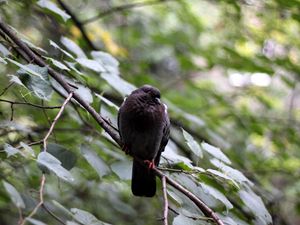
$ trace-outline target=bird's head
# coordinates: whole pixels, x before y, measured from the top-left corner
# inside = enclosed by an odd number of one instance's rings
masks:
[[[161,97],[160,92],[158,89],[150,85],[145,85],[141,87],[137,90],[143,91],[142,92],[146,95],[152,100],[158,104],[161,104],[160,97]]]

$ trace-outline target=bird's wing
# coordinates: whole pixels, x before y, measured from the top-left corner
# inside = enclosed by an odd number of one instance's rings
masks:
[[[155,165],[158,166],[160,159],[161,154],[164,150],[169,140],[170,132],[170,121],[168,116],[167,109],[166,105],[164,105],[165,109],[164,123],[163,130],[163,134],[159,149],[159,150],[155,158]]]

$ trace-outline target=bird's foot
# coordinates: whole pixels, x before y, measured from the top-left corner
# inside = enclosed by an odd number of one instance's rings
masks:
[[[151,160],[144,160],[144,163],[146,163],[148,167],[148,169],[154,169],[155,167],[155,165],[154,160],[150,161]]]

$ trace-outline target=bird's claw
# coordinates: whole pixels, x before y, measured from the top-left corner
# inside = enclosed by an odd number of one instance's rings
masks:
[[[148,160],[144,160],[144,164],[145,162],[148,166],[148,169],[154,169],[155,168],[155,164],[153,160],[152,161]]]

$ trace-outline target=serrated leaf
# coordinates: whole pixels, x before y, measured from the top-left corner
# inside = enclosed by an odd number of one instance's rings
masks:
[[[20,142],[21,147],[24,149],[22,153],[26,156],[31,157],[35,157],[35,153],[33,149],[25,143],[24,142]]]
[[[172,225],[199,225],[199,221],[195,220],[192,219],[185,216],[181,214],[180,214],[176,216],[173,221]]]
[[[71,208],[71,211],[73,214],[74,219],[80,223],[86,225],[110,225],[107,223],[103,222],[99,220],[92,214],[86,211],[79,209],[75,208]]]
[[[201,158],[203,158],[203,154],[201,149],[199,145],[194,139],[191,135],[182,128],[182,132],[187,144],[192,151],[195,155]]]
[[[231,164],[231,162],[228,158],[220,149],[209,144],[203,142],[202,144],[201,142],[201,148],[207,152],[214,157],[228,164]]]
[[[8,75],[9,78],[10,76],[10,82],[15,83],[17,84],[25,87],[25,86],[22,82],[17,76],[13,75]]]
[[[58,202],[54,200],[52,200],[53,205],[61,211],[59,212],[62,212],[66,215],[72,217],[73,217],[73,214],[66,208]]]
[[[7,63],[1,56],[0,59],[0,63],[7,64]]]
[[[48,60],[50,60],[53,65],[58,68],[62,70],[70,71],[70,69],[65,65],[59,61],[54,59],[50,57],[43,57],[46,58]]]
[[[33,64],[29,64],[25,65],[21,64],[18,62],[9,58],[6,58],[7,60],[16,65],[25,71],[30,74],[38,77],[42,79],[43,79],[43,76],[32,69],[31,69],[29,65],[32,65],[37,66]]]
[[[111,165],[110,166],[113,172],[117,174],[120,179],[125,180],[129,180],[131,179],[132,163],[127,160],[125,161],[116,162]]]
[[[62,166],[60,161],[52,155],[49,153],[42,151],[38,156],[37,161],[40,165],[44,166],[48,169],[54,173],[59,177],[64,180],[68,182],[73,182],[74,180],[70,172],[63,167]]]
[[[23,200],[21,196],[17,190],[16,190],[14,186],[9,183],[5,181],[3,181],[3,184],[6,191],[9,195],[11,199],[11,200],[14,204],[16,207],[21,208],[25,208],[25,205]]]
[[[0,43],[0,53],[5,57],[6,57],[11,54],[10,52],[5,46]]]
[[[40,7],[45,8],[60,16],[61,16],[61,17],[65,22],[72,17],[63,10],[59,8],[56,4],[49,0],[39,0],[37,3]]]
[[[217,159],[213,159],[209,161],[226,175],[228,176],[237,182],[241,184],[246,183],[250,184],[248,185],[253,185],[253,183],[246,177],[245,177],[243,173],[238,170],[231,167],[221,162],[221,161]]]
[[[47,225],[47,224],[41,221],[31,218],[26,218],[26,221],[29,221],[31,224],[36,225]]]
[[[81,152],[84,157],[88,162],[95,170],[98,174],[100,178],[105,175],[109,173],[110,171],[109,167],[106,165],[105,161],[101,159],[98,155],[87,147],[88,146],[82,145],[81,148]]]
[[[53,92],[53,90],[50,84],[48,75],[48,71],[47,67],[40,67],[36,65],[32,64],[28,64],[27,66],[27,70],[21,69],[17,71],[17,73],[19,77],[22,82],[29,90],[33,91],[36,96],[44,100],[50,101]],[[38,74],[40,75],[38,76],[31,76],[31,72],[29,75],[28,70],[29,69],[33,71]]]
[[[58,144],[52,143],[48,143],[47,148],[47,152],[48,152],[59,160],[64,168],[68,170],[72,169],[75,165],[77,160],[77,156],[75,154],[64,147]]]
[[[70,39],[65,37],[61,37],[60,42],[61,40],[61,42],[68,50],[72,52],[79,58],[87,58],[85,54],[81,48],[73,41]]]
[[[167,145],[164,152],[163,150],[162,156],[167,159],[167,160],[172,162],[173,164],[177,164],[182,163],[188,167],[188,168],[192,169],[195,167],[192,165],[192,161],[188,158],[184,156],[182,156],[173,151],[172,150],[168,145]]]
[[[248,187],[247,188],[239,191],[238,193],[240,197],[249,210],[252,211],[253,215],[256,217],[259,222],[258,224],[262,224],[267,225],[272,224],[272,220],[271,216],[265,206],[261,198],[257,195]]]
[[[20,153],[20,150],[16,148],[15,148],[12,146],[6,143],[4,145],[4,150],[7,154],[7,157],[9,157],[18,153]]]
[[[67,220],[66,225],[81,225],[73,221],[68,221]]]
[[[102,101],[109,106],[117,110],[118,112],[119,108],[119,107],[108,99],[98,94],[94,94],[97,95],[95,96],[101,99],[101,101]]]
[[[226,206],[227,210],[233,208],[233,206],[229,200],[227,199],[225,195],[218,190],[213,187],[210,186],[203,183],[200,183],[200,184],[203,189],[205,193],[207,193],[212,196],[216,199],[220,201]]]
[[[128,82],[124,80],[119,76],[114,74],[108,73],[101,73],[101,77],[112,87],[124,97],[128,95],[134,90],[137,88]]]
[[[96,72],[104,72],[105,70],[105,69],[102,64],[95,60],[93,60],[85,58],[77,58],[76,61],[81,65]]]
[[[49,40],[50,44],[50,45],[59,50],[69,57],[70,58],[75,60],[75,59],[72,54],[71,54],[65,50],[63,49],[53,41],[51,40]]]
[[[79,94],[81,98],[85,101],[90,104],[93,102],[93,98],[92,93],[90,89],[81,85],[78,85],[78,89],[76,89],[75,93]]]
[[[240,188],[237,182],[225,174],[217,170],[211,169],[207,169],[206,171],[210,173],[211,174],[212,174],[221,178],[229,181],[233,183],[233,185],[239,189]]]
[[[105,70],[111,73],[115,74],[119,74],[119,70],[118,69],[119,63],[113,56],[108,53],[100,51],[92,51],[91,54],[92,56],[95,60],[100,62],[105,68]]]

